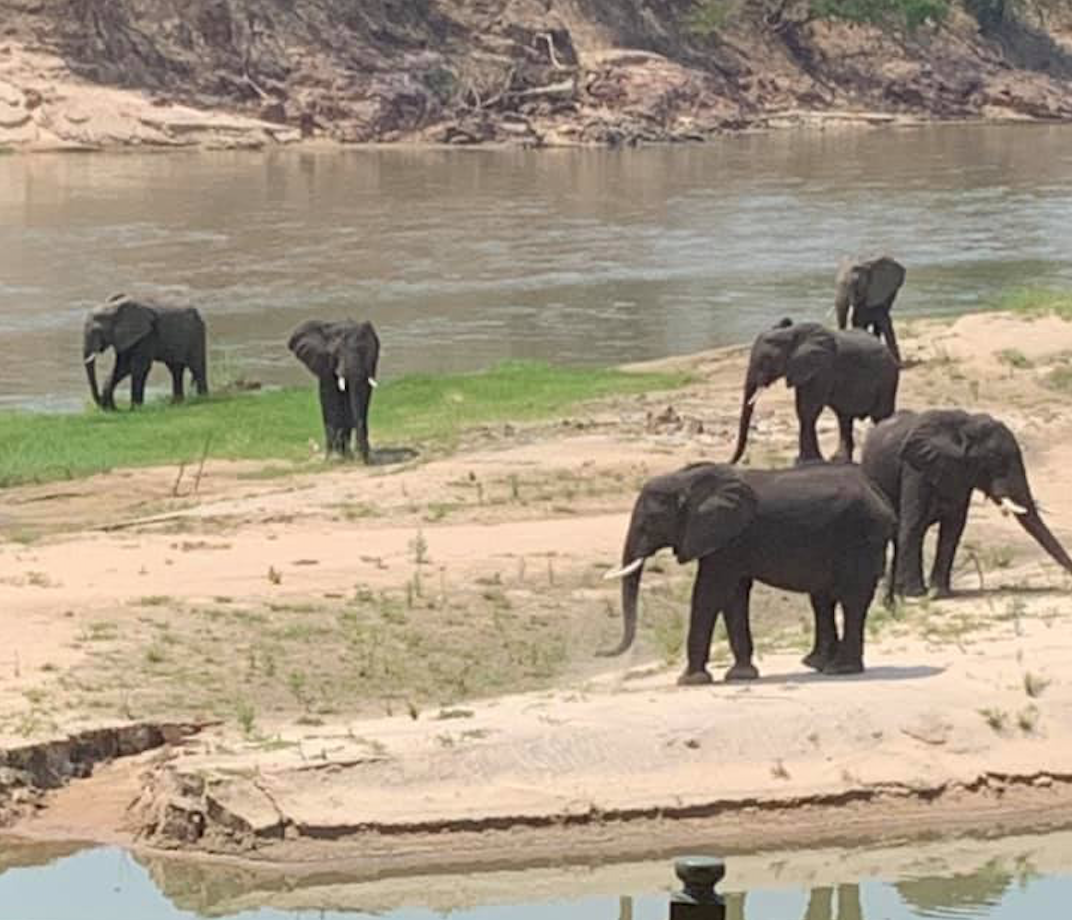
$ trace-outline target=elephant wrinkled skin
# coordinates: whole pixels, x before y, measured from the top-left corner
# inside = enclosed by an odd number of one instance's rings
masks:
[[[891,590],[899,595],[920,596],[926,592],[922,571],[922,546],[927,529],[939,523],[938,542],[931,575],[931,585],[939,596],[950,595],[954,556],[966,523],[971,493],[976,489],[1014,515],[1019,524],[1066,570],[1072,572],[1072,560],[1041,518],[1029,486],[1019,445],[1009,428],[988,414],[970,414],[964,411],[938,409],[918,413],[904,410],[874,428],[866,441],[861,462],[863,470],[884,493],[900,517]]]
[[[329,322],[310,320],[299,325],[288,340],[288,347],[296,356],[319,380],[319,395],[325,434],[325,449],[328,456],[334,453],[347,458],[352,454],[351,441],[355,437],[358,452],[365,463],[369,463],[368,413],[372,391],[378,385],[375,378],[380,348],[379,340],[371,323],[351,321]]]
[[[752,661],[753,646],[749,618],[749,597],[754,580],[785,590],[810,594],[816,629],[814,646],[803,663],[830,675],[862,672],[865,617],[885,565],[885,545],[894,535],[897,521],[887,501],[856,465],[811,464],[780,471],[742,470],[726,464],[699,463],[647,481],[635,503],[622,554],[622,567],[606,577],[622,577],[623,640],[609,655],[621,654],[631,646],[636,634],[638,593],[645,560],[664,547],[672,547],[679,563],[700,560],[692,595],[687,645],[688,667],[678,682],[688,684],[711,682],[707,665],[712,634],[719,612],[723,612],[735,662],[726,675],[726,680],[758,677]],[[835,605],[843,607],[845,629],[839,639],[835,619]]]
[[[788,386],[795,389],[796,412],[799,424],[799,462],[822,460],[815,429],[817,420],[823,408],[829,406],[839,418],[840,444],[834,460],[851,462],[853,451],[853,420],[868,417],[877,422],[894,413],[899,379],[899,365],[887,348],[867,333],[855,330],[834,332],[817,323],[810,322],[795,324],[786,319],[773,328],[760,334],[753,344],[746,374],[736,449],[730,462],[735,464],[745,451],[754,405],[762,389],[784,377]]]
[[[164,306],[148,300],[140,300],[118,293],[86,317],[83,338],[83,357],[92,397],[97,405],[107,410],[115,410],[114,390],[127,375],[131,375],[131,406],[143,405],[145,382],[154,361],[165,363],[171,372],[174,403],[184,399],[183,377],[186,369],[190,370],[200,396],[208,393],[206,354],[206,327],[196,308]],[[95,365],[97,355],[109,347],[114,347],[116,355],[114,368],[101,393],[98,389]]]

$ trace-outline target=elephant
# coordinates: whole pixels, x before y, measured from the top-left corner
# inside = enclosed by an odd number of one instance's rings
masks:
[[[952,594],[951,576],[955,553],[966,523],[971,494],[975,488],[1012,515],[1064,570],[1072,572],[1072,560],[1041,518],[1028,483],[1020,447],[1009,427],[986,413],[971,414],[957,409],[935,409],[922,412],[902,411],[873,428],[864,446],[861,466],[898,513],[899,522],[890,592],[905,596],[920,596],[926,592],[922,566],[922,547],[926,531],[937,522],[939,526],[937,546],[931,574],[931,584],[938,597]]]
[[[123,294],[115,294],[102,306],[91,311],[86,317],[83,338],[83,356],[92,397],[96,404],[106,410],[115,410],[114,393],[116,387],[127,375],[131,376],[131,408],[143,405],[146,378],[154,361],[164,362],[171,371],[173,402],[181,402],[184,397],[183,377],[186,369],[190,370],[200,396],[208,395],[205,324],[197,308],[164,306],[148,300],[138,300]],[[96,356],[110,346],[115,348],[115,365],[102,393],[97,389]]]
[[[645,561],[663,547],[671,547],[680,564],[699,559],[692,595],[687,644],[687,667],[678,682],[685,685],[711,683],[707,666],[711,636],[720,610],[724,614],[734,663],[725,674],[727,681],[757,678],[749,617],[749,597],[754,580],[785,590],[809,594],[815,621],[815,644],[802,663],[825,674],[849,674],[862,672],[865,618],[884,568],[886,545],[895,535],[896,518],[887,501],[857,465],[808,464],[784,470],[744,470],[730,465],[704,462],[652,478],[642,487],[633,509],[623,549],[621,567],[606,573],[605,578],[623,578],[621,596],[624,630],[620,645],[602,655],[620,655],[632,645],[636,635],[638,594]],[[843,636],[839,639],[835,619],[835,605],[844,608]]]
[[[370,462],[368,430],[368,413],[372,392],[377,386],[376,375],[380,343],[371,323],[348,320],[337,322],[309,320],[296,327],[288,341],[288,348],[319,380],[319,395],[325,434],[325,452],[328,457],[335,453],[344,458],[352,455],[351,434],[355,434],[358,451],[364,463]]]
[[[846,258],[840,264],[835,283],[835,308],[839,329],[846,329],[851,307],[852,327],[867,329],[884,339],[892,355],[900,363],[901,358],[890,314],[891,307],[905,279],[906,271],[903,265],[887,255],[869,258]]]
[[[877,422],[894,413],[899,379],[899,365],[887,348],[866,333],[856,330],[834,332],[815,322],[794,323],[784,318],[779,324],[757,336],[752,347],[745,381],[736,448],[730,463],[738,463],[745,450],[753,409],[761,390],[784,376],[788,387],[795,389],[796,412],[799,424],[799,444],[798,463],[822,459],[815,430],[817,419],[824,407],[829,406],[839,418],[840,442],[834,461],[851,462],[853,451],[853,419],[868,417]]]

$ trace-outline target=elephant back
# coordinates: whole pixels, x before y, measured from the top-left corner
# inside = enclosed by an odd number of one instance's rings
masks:
[[[898,362],[882,341],[861,329],[836,332],[837,354],[835,365],[834,386],[829,403],[835,410],[848,413],[855,417],[869,417],[878,422],[894,413],[900,370]]]
[[[206,338],[206,326],[198,310],[192,307],[164,306],[155,303],[152,308],[156,311],[157,360],[189,365],[205,354]]]

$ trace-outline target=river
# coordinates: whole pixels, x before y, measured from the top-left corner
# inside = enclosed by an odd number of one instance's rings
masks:
[[[83,406],[88,395],[80,358],[80,328],[86,310],[118,290],[195,304],[208,320],[217,377],[237,373],[269,383],[295,383],[308,379],[284,346],[290,329],[308,317],[372,318],[384,343],[380,376],[476,368],[517,356],[580,363],[621,363],[745,340],[783,315],[820,319],[830,311],[835,265],[844,253],[885,249],[908,265],[908,279],[894,310],[899,317],[976,309],[1010,286],[1072,284],[1072,126],[1023,125],[815,131],[729,136],[706,145],[625,150],[550,150],[284,149],[262,153],[238,152],[0,156],[0,332],[8,350],[0,363],[0,405],[71,409]],[[167,374],[159,367],[149,381],[164,390]]]
[[[337,866],[326,866],[313,878],[160,856],[135,856],[115,848],[84,849],[68,845],[26,846],[0,840],[0,920],[176,920],[209,916],[234,920],[283,920],[296,917],[323,920],[430,920],[448,915],[455,920],[666,920],[669,891],[678,887],[668,859],[636,863],[498,871],[452,876],[409,875],[362,882],[351,878]],[[763,853],[729,858],[723,889],[727,903],[727,920],[920,920],[937,917],[964,920],[1047,920],[1065,915],[1072,892],[1072,833],[1058,832],[1032,837],[981,839],[962,838],[898,846]]]

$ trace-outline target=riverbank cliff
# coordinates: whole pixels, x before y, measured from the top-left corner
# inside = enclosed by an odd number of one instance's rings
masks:
[[[340,142],[515,143],[537,146],[700,140],[724,131],[831,122],[881,123],[924,119],[1057,120],[1072,118],[1072,12],[1053,12],[1029,22],[1009,14],[989,20],[955,0],[943,22],[907,31],[812,19],[805,3],[741,0],[716,22],[701,15],[708,0],[386,0],[358,4],[327,0],[0,0],[0,149],[106,149],[120,147],[258,147],[318,137]]]

